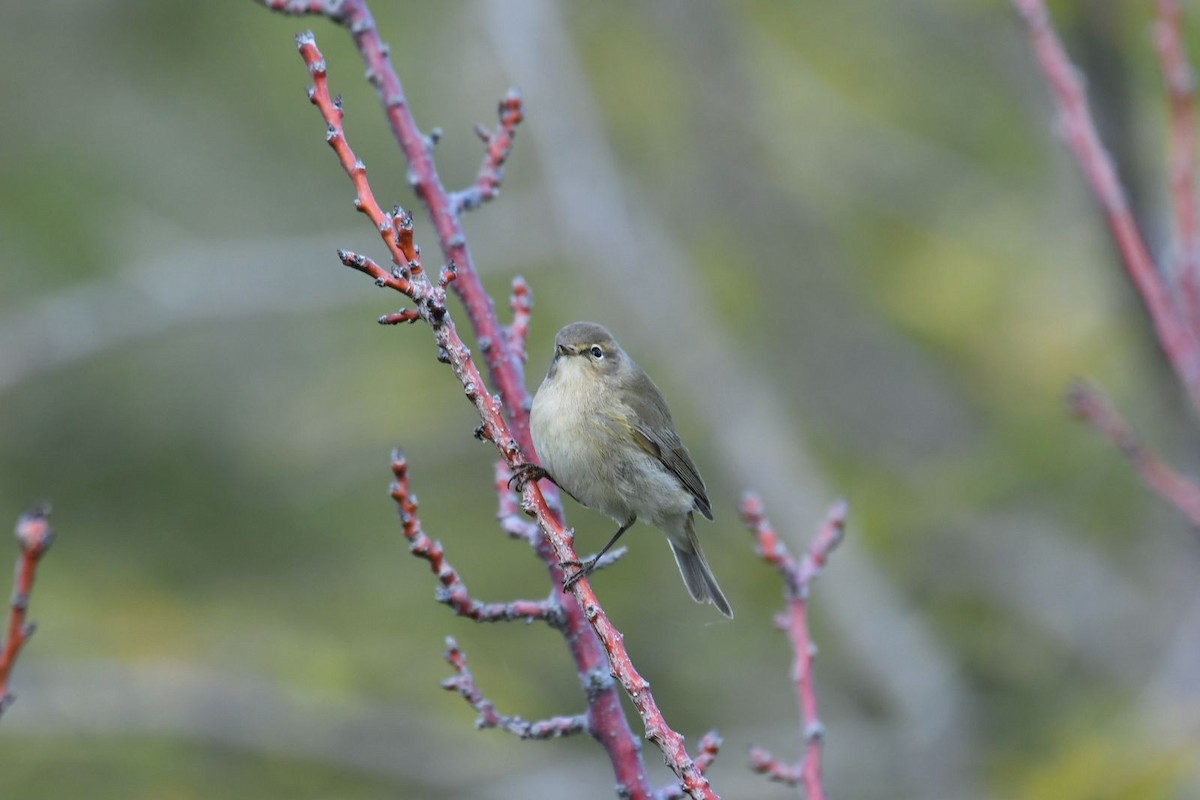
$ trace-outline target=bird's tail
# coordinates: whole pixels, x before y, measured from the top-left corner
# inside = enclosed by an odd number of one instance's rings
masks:
[[[683,526],[683,536],[670,536],[669,541],[676,561],[686,586],[692,598],[698,602],[711,601],[726,617],[733,618],[733,612],[718,584],[703,554],[695,533],[693,515],[690,511]]]

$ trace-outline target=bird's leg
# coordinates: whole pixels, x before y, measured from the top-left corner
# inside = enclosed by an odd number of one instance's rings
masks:
[[[563,584],[563,591],[569,591],[576,582],[591,573],[599,560],[620,538],[636,521],[636,515],[631,515],[629,519],[621,526],[608,542],[595,556],[582,562],[575,561],[561,562],[563,567],[573,566],[578,567],[577,571],[566,577]]]
[[[543,479],[548,479],[558,485],[545,469],[539,465],[531,463],[526,463],[515,468],[507,483],[510,489],[514,489],[521,494],[529,483]]]

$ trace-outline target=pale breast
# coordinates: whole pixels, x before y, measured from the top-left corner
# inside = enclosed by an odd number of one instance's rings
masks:
[[[595,465],[610,445],[607,441],[611,436],[599,421],[593,399],[579,378],[577,369],[568,364],[561,364],[555,379],[545,381],[536,394],[531,411],[531,432],[537,454],[542,465],[564,489],[586,505],[597,505],[598,495]]]
[[[531,411],[531,433],[540,463],[561,487],[582,503],[624,523],[633,513],[648,522],[660,524],[665,518],[687,513],[692,507],[692,498],[676,477],[659,462],[636,445],[611,408],[606,408],[574,366],[562,363],[554,379],[545,381],[537,392]]]

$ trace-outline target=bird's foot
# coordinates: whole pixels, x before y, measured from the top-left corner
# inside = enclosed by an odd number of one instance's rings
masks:
[[[548,472],[538,464],[526,463],[515,468],[507,483],[510,488],[521,494],[529,483],[546,478],[553,481]]]
[[[581,579],[587,576],[594,570],[597,559],[593,558],[585,561],[573,561],[575,560],[561,562],[561,565],[564,569],[568,567],[575,567],[578,569],[566,577],[563,582],[563,591],[567,592]]]

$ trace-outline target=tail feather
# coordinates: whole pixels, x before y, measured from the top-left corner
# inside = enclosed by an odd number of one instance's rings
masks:
[[[704,556],[694,531],[693,515],[689,512],[684,527],[687,540],[677,540],[674,536],[669,539],[675,559],[685,584],[692,598],[698,602],[711,601],[721,613],[730,618],[734,617],[732,609],[720,588]]]

